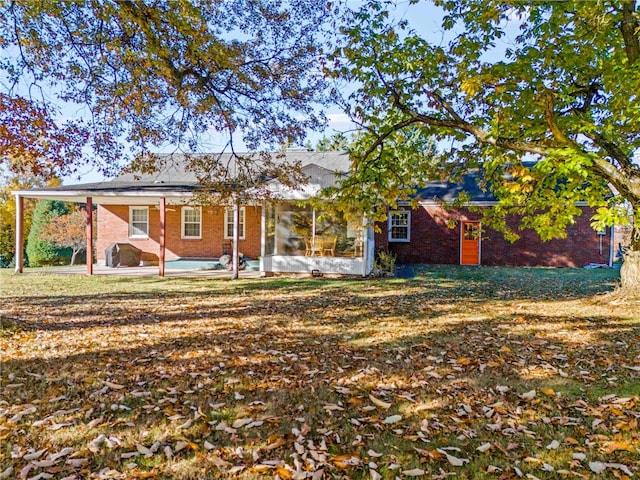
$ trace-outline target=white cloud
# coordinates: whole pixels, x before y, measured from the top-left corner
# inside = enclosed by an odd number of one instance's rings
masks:
[[[351,120],[347,114],[343,113],[335,113],[331,114],[327,114],[328,123],[329,123],[328,127],[338,131],[342,131],[355,128],[355,124]]]

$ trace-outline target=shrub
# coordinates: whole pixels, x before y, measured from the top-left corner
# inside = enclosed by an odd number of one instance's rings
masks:
[[[377,251],[374,266],[374,273],[378,276],[386,276],[395,272],[396,257],[394,254],[381,249]]]
[[[38,202],[34,210],[31,226],[27,240],[26,251],[30,267],[63,263],[67,263],[71,256],[71,250],[68,248],[61,248],[57,247],[52,243],[43,239],[43,233],[51,218],[61,216],[67,214],[68,210],[64,203],[59,201],[45,200]]]

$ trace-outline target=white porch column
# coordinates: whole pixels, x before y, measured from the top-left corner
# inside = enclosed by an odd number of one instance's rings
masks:
[[[608,266],[612,269],[615,259],[615,249],[614,251],[615,237],[614,233],[615,231],[615,227],[613,224],[610,228],[610,236],[609,240],[610,242]]]
[[[92,197],[87,197],[86,200],[85,214],[86,220],[86,259],[87,275],[93,275],[93,212]]]
[[[24,253],[24,199],[21,195],[16,195],[16,217],[15,240],[15,273],[23,273]]]
[[[264,258],[266,254],[266,234],[267,236],[266,227],[266,218],[267,202],[263,200],[262,204],[261,215],[261,238],[260,257],[259,268],[260,272],[264,272]]]
[[[312,210],[312,224],[311,251],[311,256],[315,256],[316,250],[316,211],[315,206]]]
[[[363,266],[362,277],[367,276],[373,269],[375,257],[375,235],[373,226],[370,220],[365,216],[363,220],[363,232],[362,230],[363,237]]]
[[[365,216],[362,223],[362,231],[360,232],[362,244],[363,265],[362,270],[362,275],[364,278],[367,274],[368,259],[369,229],[370,228],[369,223]]]

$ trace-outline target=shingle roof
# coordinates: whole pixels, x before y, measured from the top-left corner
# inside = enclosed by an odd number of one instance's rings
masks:
[[[112,195],[136,192],[142,194],[147,193],[160,194],[164,192],[171,193],[190,193],[199,189],[198,179],[184,154],[158,155],[160,167],[156,170],[148,173],[137,171],[125,171],[112,180],[102,182],[71,185],[64,185],[31,190],[30,192],[68,193],[72,195],[76,193],[99,195],[104,194]],[[324,187],[334,184],[339,175],[347,172],[350,167],[350,161],[347,154],[339,152],[324,152],[292,151],[274,157],[275,162],[290,163],[297,162],[301,164],[303,173],[308,177],[308,184]],[[222,154],[208,157],[215,158],[230,171],[233,170],[235,159],[231,154]]]
[[[36,190],[55,192],[57,191],[66,192],[95,192],[96,194],[109,192],[114,193],[134,190],[139,191],[180,191],[189,192],[197,189],[197,183],[177,182],[161,182],[155,183],[128,181],[122,181],[115,179],[114,180],[101,182],[71,185],[63,185],[52,187],[47,187]]]
[[[496,202],[497,198],[489,191],[483,190],[478,183],[481,178],[481,172],[476,170],[463,175],[461,179],[457,182],[445,181],[434,181],[430,182],[424,187],[418,190],[416,196],[424,201],[443,201],[446,203],[452,203],[463,191],[470,195],[471,201],[476,202]]]
[[[187,158],[183,155],[174,154],[159,156],[161,166],[150,173],[126,171],[109,181],[74,185],[66,185],[22,192],[15,192],[21,194],[38,192],[40,197],[49,192],[55,195],[56,191],[67,200],[75,196],[115,197],[119,195],[138,195],[142,197],[187,196],[200,188],[196,174],[189,168]],[[322,188],[335,185],[339,178],[349,172],[351,164],[348,154],[340,152],[314,152],[293,150],[285,152],[284,156],[275,155],[275,161],[286,163],[300,162],[303,173],[308,177],[308,188],[304,188],[305,194],[313,194]],[[487,203],[498,201],[495,196],[481,188],[478,182],[483,174],[479,169],[463,175],[459,181],[433,181],[417,191],[416,195],[422,202],[454,202],[460,193],[465,192],[469,194],[472,202]],[[235,160],[231,154],[210,155],[232,172]]]
[[[126,171],[115,178],[114,182],[142,184],[151,186],[160,184],[181,185],[194,185],[198,184],[197,176],[193,169],[189,167],[189,161],[185,155],[172,154],[168,155],[157,156],[159,166],[152,172],[146,173]],[[292,164],[298,161],[303,168],[303,172],[308,173],[310,183],[315,183],[313,175],[317,173],[324,177],[326,171],[345,173],[350,169],[350,161],[347,154],[339,152],[288,151],[283,155],[275,153],[272,159],[275,163]],[[232,176],[239,163],[236,157],[231,154],[211,154],[199,156],[223,166]],[[239,154],[250,159],[257,164],[261,163],[260,156],[256,154]],[[322,167],[322,171],[308,167],[313,166]],[[198,155],[190,157],[198,160]]]

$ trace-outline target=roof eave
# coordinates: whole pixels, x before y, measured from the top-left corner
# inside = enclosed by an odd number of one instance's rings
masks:
[[[87,198],[92,198],[92,202],[97,205],[104,204],[154,204],[159,203],[161,198],[177,200],[186,200],[193,197],[193,192],[163,191],[164,192],[143,191],[127,191],[123,192],[107,191],[83,190],[18,190],[11,193],[17,197],[39,200],[56,200],[73,203],[84,203]]]

